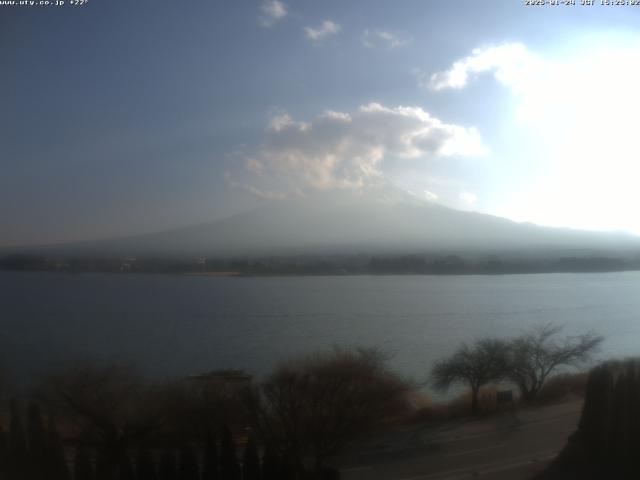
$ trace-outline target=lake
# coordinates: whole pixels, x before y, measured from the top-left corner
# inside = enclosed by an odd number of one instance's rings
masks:
[[[600,357],[640,355],[640,272],[577,274],[545,274],[490,276],[369,276],[229,278],[185,276],[0,272],[0,361],[18,382],[72,362],[92,359],[131,363],[152,376],[177,376],[221,368],[242,368],[258,375],[268,372],[277,362],[294,355],[338,345],[379,346],[395,354],[391,364],[401,372],[423,381],[434,360],[449,353],[461,342],[485,336],[509,337],[538,323],[551,321],[564,325],[566,334],[594,331],[605,336]]]

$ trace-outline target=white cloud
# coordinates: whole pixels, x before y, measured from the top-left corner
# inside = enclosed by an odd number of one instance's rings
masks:
[[[272,119],[267,130],[267,139],[260,151],[247,162],[245,170],[255,180],[266,181],[272,191],[275,185],[288,190],[357,188],[380,181],[383,176],[383,161],[388,158],[425,160],[458,156],[478,156],[488,153],[476,129],[442,122],[419,107],[388,107],[378,103],[363,105],[352,113],[327,111],[308,123],[294,120],[287,114],[278,115]]]
[[[476,204],[478,199],[476,195],[470,192],[464,191],[459,194],[459,198],[462,203],[467,206],[470,206]]]
[[[310,27],[308,26],[304,28],[305,34],[307,38],[315,42],[321,41],[330,36],[338,34],[341,30],[341,26],[338,24],[330,20],[325,20],[316,28]]]
[[[301,122],[294,122],[287,112],[282,114],[277,115],[272,118],[269,123],[269,129],[275,132],[280,132],[286,129],[290,128],[294,128],[299,129],[303,131],[309,128],[308,124]]]
[[[530,51],[523,45],[519,43],[508,43],[503,45],[474,49],[470,55],[457,61],[447,70],[435,73],[430,76],[428,83],[429,88],[437,91],[447,89],[461,89],[466,87],[474,75],[488,72],[492,72],[497,80],[503,84],[516,88],[527,81],[542,65],[541,59]]]
[[[280,0],[264,0],[261,6],[261,12],[260,21],[263,26],[268,27],[272,26],[273,24],[287,16],[288,13],[286,5]]]
[[[365,30],[362,35],[361,40],[363,45],[368,48],[383,47],[390,49],[397,48],[408,44],[410,41],[398,35],[398,34],[383,30],[374,30],[376,31]]]

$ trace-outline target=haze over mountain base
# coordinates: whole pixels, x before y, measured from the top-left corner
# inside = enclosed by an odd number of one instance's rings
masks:
[[[448,257],[454,255],[494,262],[507,260],[520,262],[517,267],[511,266],[507,271],[530,271],[532,267],[520,264],[525,260],[564,260],[564,267],[546,266],[543,271],[570,270],[604,270],[635,269],[636,255],[640,253],[640,237],[622,233],[588,231],[543,227],[528,223],[519,223],[495,216],[453,209],[419,198],[389,184],[382,184],[357,190],[324,192],[272,202],[254,210],[213,222],[139,236],[51,246],[8,249],[4,255],[24,254],[58,258],[71,257],[157,259],[169,258],[196,259],[205,266],[207,259],[272,258],[304,257],[308,260],[295,262],[308,265],[322,262],[340,266],[338,272],[345,269],[363,271],[362,266],[366,264],[369,272],[396,272],[439,273],[443,264],[459,266],[443,270],[450,273],[477,272],[477,268],[459,267],[460,262]],[[591,259],[589,265],[572,263],[565,260],[574,257]],[[218,263],[212,270],[226,270],[233,265]],[[427,268],[425,264],[440,261],[440,267]],[[280,266],[293,263],[279,260]],[[234,271],[246,269],[235,265]]]

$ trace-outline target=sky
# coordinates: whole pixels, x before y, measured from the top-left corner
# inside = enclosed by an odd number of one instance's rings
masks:
[[[271,201],[287,201],[320,192],[355,191],[387,181],[427,201],[546,225],[640,233],[640,187],[637,114],[640,110],[640,6],[566,5],[526,6],[524,1],[429,1],[193,0],[189,2],[92,0],[81,6],[0,6],[0,246],[51,243],[145,233],[222,218]]]

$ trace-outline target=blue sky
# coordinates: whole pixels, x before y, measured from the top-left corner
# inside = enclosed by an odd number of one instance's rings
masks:
[[[251,208],[268,199],[289,198],[317,190],[357,189],[386,179],[430,201],[544,224],[599,229],[640,230],[634,210],[638,202],[635,112],[640,105],[640,6],[524,6],[524,1],[249,1],[195,0],[188,2],[93,0],[83,7],[0,7],[0,245],[44,243],[141,233],[210,220]]]

